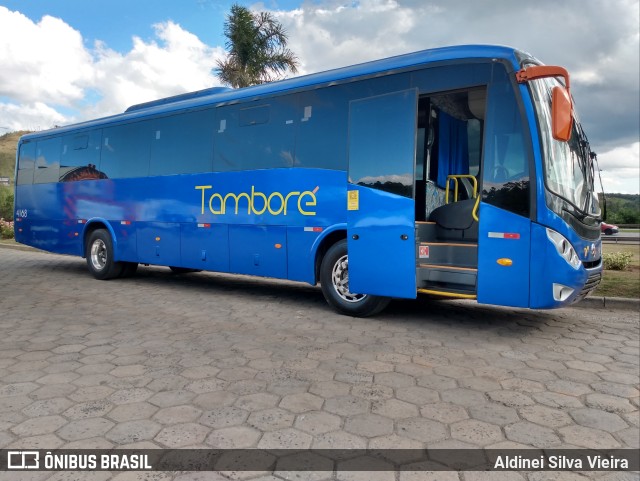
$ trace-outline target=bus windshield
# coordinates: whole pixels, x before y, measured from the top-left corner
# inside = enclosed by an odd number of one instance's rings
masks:
[[[545,184],[548,190],[568,202],[583,215],[599,217],[600,213],[599,203],[594,192],[594,168],[588,141],[576,116],[574,119],[571,137],[568,142],[559,141],[552,137],[551,121],[551,94],[553,87],[560,84],[555,78],[543,78],[529,82],[533,96],[540,126],[544,156],[544,166]]]

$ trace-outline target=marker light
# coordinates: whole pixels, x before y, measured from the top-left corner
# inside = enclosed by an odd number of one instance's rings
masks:
[[[547,228],[546,230],[548,239],[554,244],[557,251],[566,261],[570,265],[576,270],[580,267],[581,263],[576,252],[568,240],[563,236],[554,230]]]

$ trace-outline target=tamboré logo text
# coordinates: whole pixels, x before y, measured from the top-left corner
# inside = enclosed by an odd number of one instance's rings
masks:
[[[214,191],[212,185],[198,185],[194,188],[201,191],[201,214],[205,214],[206,210],[215,215],[222,215],[232,212],[237,215],[241,208],[241,199],[246,202],[247,214],[261,215],[267,212],[272,215],[286,215],[292,211],[296,211],[302,215],[310,216],[316,215],[316,211],[311,209],[317,205],[316,193],[319,189],[319,185],[310,191],[291,191],[285,194],[276,191],[268,195],[255,189],[252,184],[250,192],[230,193],[224,194]]]

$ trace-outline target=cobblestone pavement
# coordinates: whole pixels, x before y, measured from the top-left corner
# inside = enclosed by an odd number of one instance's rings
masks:
[[[102,282],[91,279],[83,259],[0,248],[0,448],[106,448],[117,446],[140,448],[230,447],[287,448],[394,448],[481,447],[610,448],[639,446],[639,312],[572,308],[554,311],[529,311],[441,301],[393,302],[387,310],[373,319],[356,319],[335,314],[327,305],[318,289],[301,284],[208,273],[174,275],[167,268],[143,267],[133,279]],[[638,479],[627,473],[439,473],[349,472],[338,475],[339,479],[453,480]],[[35,473],[23,479],[139,479],[135,473]],[[330,479],[333,473],[243,473],[226,473],[241,478],[274,479]],[[140,478],[157,480],[224,479],[220,473],[155,473]]]

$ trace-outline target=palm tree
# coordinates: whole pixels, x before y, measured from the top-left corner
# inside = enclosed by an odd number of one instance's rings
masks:
[[[215,72],[221,81],[225,84],[236,88],[259,84],[281,79],[289,70],[293,73],[297,72],[298,61],[293,52],[286,47],[287,41],[287,36],[283,26],[268,12],[252,13],[248,8],[234,4],[224,24],[224,33],[228,40],[225,45],[228,55],[225,60],[218,60]]]

